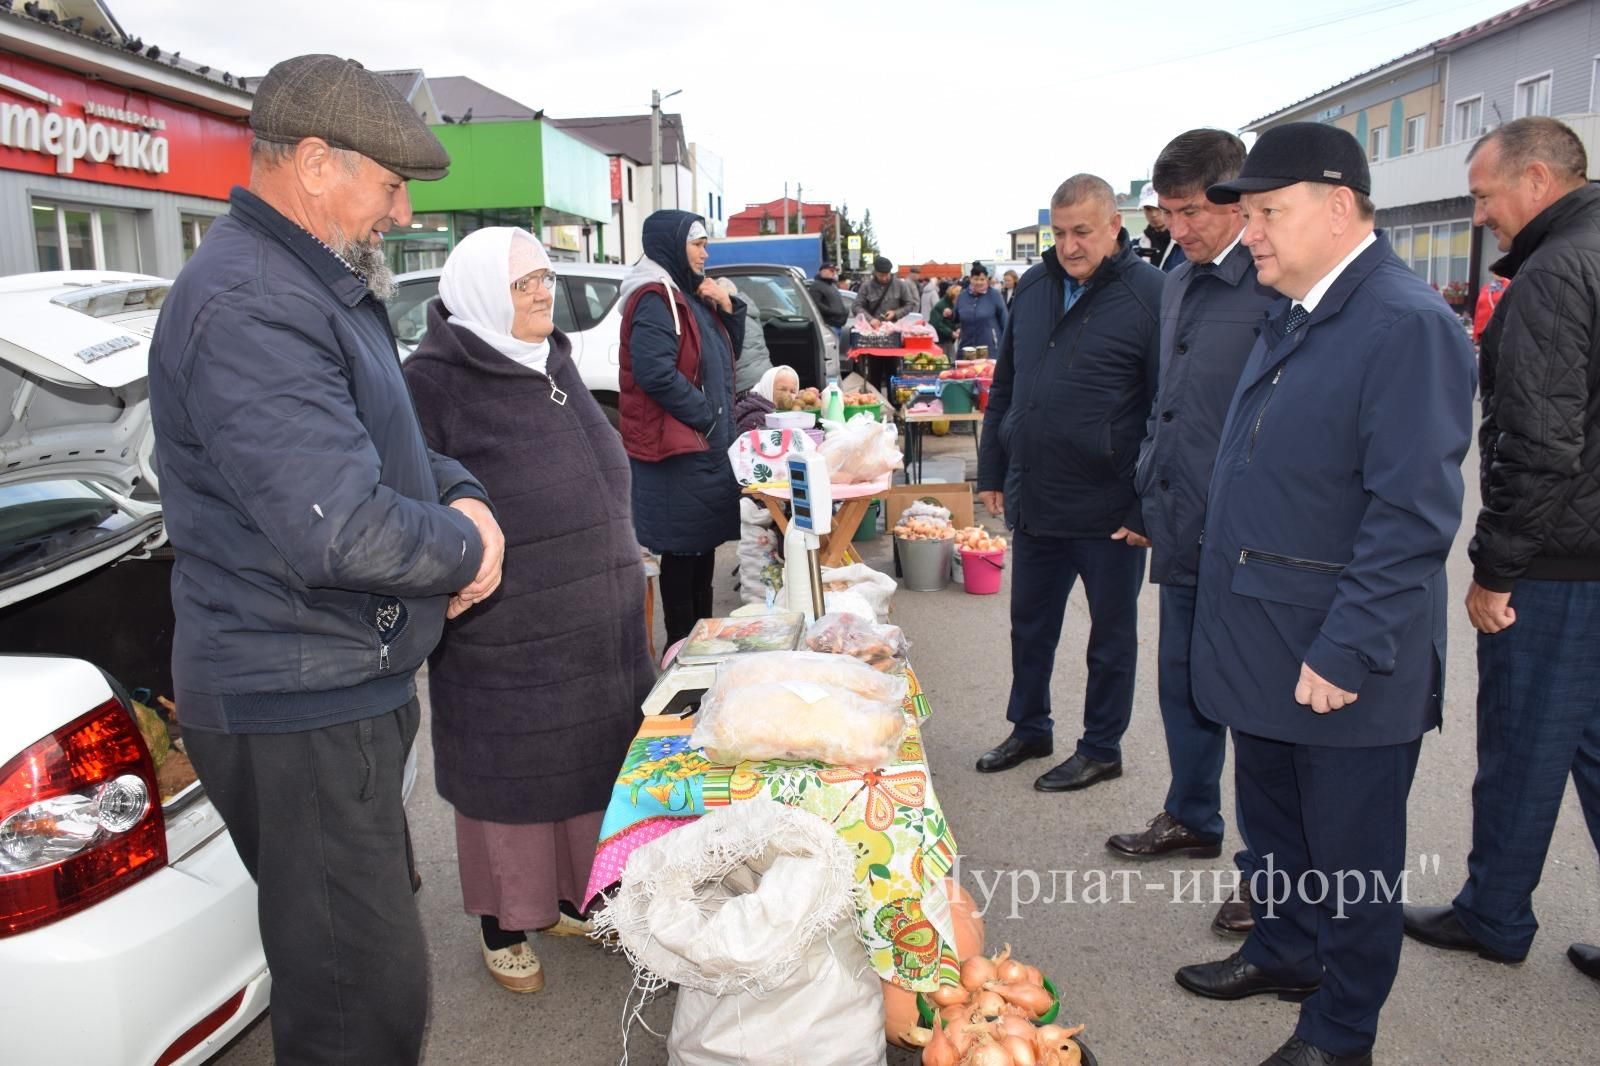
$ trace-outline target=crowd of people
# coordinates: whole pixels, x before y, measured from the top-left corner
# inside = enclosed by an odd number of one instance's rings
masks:
[[[1055,753],[1050,687],[1067,599],[1081,579],[1092,617],[1082,735],[1035,788],[1070,793],[1119,776],[1135,685],[1137,598],[1146,574],[1160,586],[1159,698],[1172,781],[1154,818],[1106,845],[1127,860],[1219,856],[1226,836],[1220,779],[1229,734],[1235,745],[1239,894],[1212,919],[1218,932],[1247,936],[1238,951],[1176,972],[1185,990],[1222,1001],[1270,993],[1304,1000],[1297,1029],[1263,1066],[1367,1064],[1404,935],[1504,962],[1526,958],[1537,930],[1531,903],[1568,775],[1600,846],[1600,489],[1600,203],[1579,138],[1557,121],[1507,122],[1474,146],[1464,183],[1506,257],[1479,359],[1452,312],[1376,232],[1367,157],[1353,137],[1330,125],[1297,122],[1265,131],[1249,152],[1233,134],[1202,128],[1174,137],[1153,165],[1153,237],[1144,248],[1124,230],[1109,183],[1089,173],[1067,178],[1050,199],[1054,250],[997,289],[979,262],[961,285],[915,287],[881,257],[856,294],[856,310],[886,321],[922,313],[942,335],[997,355],[976,480],[985,507],[1014,530],[1009,734],[975,768],[994,774]],[[515,227],[478,230],[450,252],[425,340],[402,371],[381,302],[393,290],[380,235],[411,218],[406,181],[443,178],[449,156],[395,89],[354,62],[318,54],[278,63],[255,91],[251,175],[172,287],[151,345],[150,389],[173,571],[175,701],[193,762],[259,889],[261,941],[273,976],[272,1036],[280,1062],[417,1062],[427,1010],[427,959],[402,796],[403,763],[421,721],[414,673],[428,662],[436,781],[453,808],[464,909],[480,921],[484,965],[509,990],[536,991],[546,979],[528,933],[578,933],[598,823],[655,670],[648,648],[641,546],[657,556],[668,642],[711,612],[716,547],[739,536],[738,488],[725,456],[736,433],[799,387],[785,368],[745,364],[761,327],[743,296],[704,277],[708,233],[700,215],[658,210],[642,226],[643,256],[622,286],[620,436],[582,383],[551,312],[555,273],[538,237]],[[1481,483],[1466,609],[1479,634],[1478,763],[1466,883],[1450,905],[1411,908],[1378,891],[1310,900],[1297,887],[1357,873],[1396,886],[1406,859],[1406,804],[1423,736],[1441,722],[1447,612],[1444,562],[1460,521],[1475,385],[1482,391]],[[830,324],[845,325],[831,267],[813,289]],[[1600,979],[1600,951],[1578,944],[1572,963]]]

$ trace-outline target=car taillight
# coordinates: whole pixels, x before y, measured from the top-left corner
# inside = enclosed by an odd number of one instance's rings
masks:
[[[131,885],[167,864],[166,841],[153,762],[132,717],[114,698],[27,748],[0,768],[0,936],[14,935],[61,919]]]

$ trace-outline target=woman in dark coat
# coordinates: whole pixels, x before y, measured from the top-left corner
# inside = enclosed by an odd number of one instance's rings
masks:
[[[732,414],[735,355],[742,347],[745,319],[743,298],[729,296],[704,275],[707,235],[700,215],[665,209],[648,216],[640,230],[644,255],[621,287],[624,304],[620,358],[620,427],[631,464],[634,523],[640,545],[661,556],[660,587],[668,646],[686,636],[698,618],[711,616],[715,549],[739,535],[738,487],[726,454],[735,434]]]
[[[481,916],[484,960],[497,981],[515,992],[541,989],[545,974],[523,931],[581,932],[577,916],[615,775],[637,728],[639,707],[653,680],[644,627],[645,581],[629,508],[629,469],[620,443],[570,358],[570,343],[551,321],[554,275],[541,243],[523,229],[491,228],[473,232],[456,246],[445,267],[425,338],[404,369],[430,448],[459,457],[486,487],[507,540],[503,584],[487,601],[451,620],[429,663],[431,719],[437,788],[455,808],[458,860],[466,911]]]
[[[1008,315],[1007,305],[1000,293],[990,287],[990,278],[986,265],[974,261],[968,289],[959,295],[956,301],[956,313],[961,325],[960,344],[962,348],[982,346],[987,347],[989,359],[998,358],[1001,339],[1004,333]]]

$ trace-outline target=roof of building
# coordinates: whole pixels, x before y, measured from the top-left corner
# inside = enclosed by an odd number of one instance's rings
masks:
[[[93,0],[56,0],[54,7],[13,3],[0,8],[7,21],[0,21],[0,35],[9,51],[62,66],[69,55],[79,58],[81,72],[126,83],[153,94],[225,112],[244,114],[249,111],[249,94],[261,77],[235,76],[128,33],[112,15],[107,4]]]
[[[373,72],[387,82],[405,99],[410,101],[414,94],[425,80],[424,72],[420,69],[407,69],[403,70],[381,71]]]
[[[650,115],[596,116],[550,119],[554,125],[577,134],[611,155],[623,155],[640,164],[651,163]],[[662,112],[661,117],[661,151],[663,164],[677,164],[687,155],[687,143],[683,133],[682,114]]]
[[[1360,83],[1454,50],[1509,28],[1515,24],[1570,4],[1575,0],[1529,0],[1521,4],[1378,65],[1249,122],[1242,128],[1247,131],[1253,130],[1287,113],[1302,109],[1318,100]]]
[[[544,117],[543,109],[535,109],[486,86],[468,76],[428,77],[428,84],[441,116],[448,121],[459,122],[468,117],[473,122],[506,121],[530,121]]]
[[[730,221],[735,218],[748,217],[774,216],[788,213],[792,216],[798,207],[802,218],[823,218],[832,214],[834,210],[830,203],[806,202],[802,204],[794,198],[790,197],[761,203],[747,204],[744,209],[729,216]]]

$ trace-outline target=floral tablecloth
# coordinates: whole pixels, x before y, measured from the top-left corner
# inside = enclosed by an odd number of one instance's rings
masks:
[[[640,846],[703,815],[707,810],[763,795],[808,811],[831,823],[857,853],[856,933],[866,947],[875,971],[886,980],[913,991],[932,991],[938,983],[958,980],[958,961],[944,878],[955,862],[955,843],[931,785],[920,732],[930,708],[913,674],[908,671],[909,689],[904,705],[909,725],[893,763],[867,771],[812,762],[762,761],[717,766],[688,743],[694,720],[668,716],[646,718],[630,748],[608,807],[586,896],[590,900],[619,880],[629,855]]]

